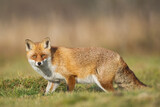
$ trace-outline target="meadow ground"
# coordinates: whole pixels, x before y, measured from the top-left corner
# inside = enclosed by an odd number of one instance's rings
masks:
[[[117,107],[115,106],[122,107],[149,107],[159,107],[160,105],[160,56],[153,55],[135,56],[128,56],[123,55],[124,60],[126,61],[129,66],[134,72],[139,79],[148,85],[153,87],[141,90],[134,90],[130,91],[118,90],[114,93],[105,93],[100,90],[96,85],[84,85],[80,84],[76,85],[74,92],[70,93],[66,92],[66,87],[63,82],[60,87],[54,93],[47,95],[43,95],[47,82],[47,81],[42,78],[34,71],[32,69],[28,63],[24,55],[18,55],[20,56],[10,57],[1,56],[0,59],[0,106],[5,107],[13,107],[17,106],[26,107],[34,107],[55,106],[59,107],[60,106],[74,106],[78,107],[85,106],[92,106],[99,107],[104,106]],[[116,89],[116,84],[115,87]]]

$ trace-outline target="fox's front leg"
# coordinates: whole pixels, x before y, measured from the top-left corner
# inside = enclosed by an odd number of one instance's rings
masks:
[[[75,86],[76,80],[75,81],[75,76],[70,76],[66,78],[67,86],[67,91],[71,91],[69,92],[73,91],[73,90]]]
[[[50,93],[54,92],[59,85],[61,83],[57,82],[49,82],[49,80],[46,88],[45,94],[49,94],[47,93],[52,92]]]

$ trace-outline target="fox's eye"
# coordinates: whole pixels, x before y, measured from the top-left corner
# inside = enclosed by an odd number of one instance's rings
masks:
[[[37,58],[37,56],[35,55],[33,55],[32,58]]]
[[[42,54],[41,57],[43,58],[47,55],[44,54]]]

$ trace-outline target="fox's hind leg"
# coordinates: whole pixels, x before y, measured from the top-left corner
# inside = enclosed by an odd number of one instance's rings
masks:
[[[95,82],[103,91],[107,92],[107,91],[101,84],[95,75],[93,75],[93,78]]]
[[[97,68],[94,77],[95,75],[94,79],[97,85],[106,92],[106,91],[110,91],[113,92],[115,90],[113,86],[113,82],[115,74],[114,76],[114,74],[116,70],[117,69],[113,69],[113,67],[107,66],[103,67],[105,66],[101,66]],[[114,68],[116,68],[115,66]]]
[[[103,91],[107,92],[108,91],[112,91],[113,93],[114,89],[113,86],[113,82],[111,78],[111,80],[107,79],[108,80],[104,79],[99,79],[95,76],[93,76],[95,82]],[[107,77],[106,76],[106,78],[107,78]]]
[[[105,87],[103,88],[109,91],[112,91],[113,93],[114,89],[113,86],[113,82],[111,81],[107,81],[109,82],[103,82],[105,83],[101,82],[102,87]]]

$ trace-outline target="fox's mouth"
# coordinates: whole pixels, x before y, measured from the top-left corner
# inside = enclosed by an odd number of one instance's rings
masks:
[[[42,67],[44,65],[36,65],[36,67]]]

